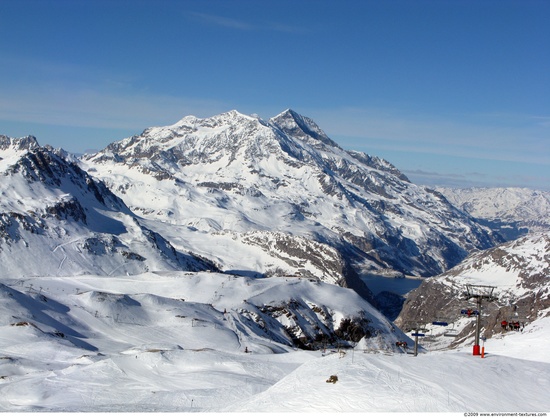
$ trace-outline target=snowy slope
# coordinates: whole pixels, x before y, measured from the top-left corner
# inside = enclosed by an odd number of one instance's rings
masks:
[[[0,263],[2,267],[0,277],[20,277],[40,275],[89,274],[134,274],[154,269],[200,270],[213,269],[212,265],[184,252],[177,251],[160,235],[144,226],[122,201],[110,192],[101,182],[97,182],[73,163],[66,159],[62,152],[46,147],[40,147],[33,137],[15,139],[0,136]]]
[[[151,412],[343,412],[548,411],[549,363],[548,285],[550,237],[544,232],[474,254],[450,271],[425,281],[406,304],[405,311],[431,321],[438,316],[452,316],[452,326],[464,334],[454,339],[432,328],[415,357],[410,354],[413,340],[383,316],[364,298],[342,286],[357,277],[349,265],[416,273],[442,269],[475,248],[485,248],[493,241],[486,231],[435,192],[410,184],[391,164],[364,154],[343,151],[309,119],[288,111],[267,122],[233,112],[206,119],[187,117],[171,127],[151,128],[78,163],[59,150],[39,146],[34,138],[0,138],[0,411],[9,412]],[[486,357],[471,356],[472,319],[455,316],[465,303],[460,299],[466,283],[497,286],[498,300],[483,315]],[[499,330],[500,318],[525,320],[523,332]],[[395,345],[406,340],[408,351]]]
[[[366,354],[357,351],[340,358],[336,355],[326,358],[317,358],[305,363],[264,392],[229,407],[228,411],[265,412],[306,412],[313,413],[342,412],[368,413],[383,412],[485,412],[504,411],[508,412],[547,411],[549,406],[547,391],[550,386],[548,378],[549,363],[515,359],[489,354],[483,359],[459,352],[434,352],[416,357],[401,355]],[[339,378],[336,384],[327,384],[326,379],[334,374]]]
[[[490,249],[473,254],[457,266],[441,275],[427,279],[416,289],[408,294],[402,311],[395,322],[402,327],[409,321],[420,321],[428,325],[433,321],[442,321],[449,322],[457,336],[446,340],[445,345],[468,344],[472,342],[475,317],[469,318],[460,314],[463,309],[478,309],[474,299],[466,300],[465,293],[495,296],[495,301],[484,300],[482,307],[482,335],[488,338],[501,336],[512,331],[502,329],[501,321],[519,322],[522,327],[548,315],[550,307],[550,232],[530,234],[526,236]],[[431,332],[441,335],[448,330],[438,330],[436,326]]]
[[[440,194],[413,184],[391,164],[379,158],[356,152],[343,150],[310,119],[288,110],[267,121],[233,111],[203,119],[188,116],[171,126],[148,128],[141,134],[113,143],[99,153],[82,157],[80,166],[100,179],[135,212],[150,220],[180,227],[174,237],[181,237],[200,254],[208,252],[205,235],[232,235],[242,248],[242,234],[258,231],[269,241],[269,233],[276,232],[330,245],[358,269],[391,271],[416,275],[436,274],[461,261],[470,251],[494,245],[495,241],[482,226],[448,203]],[[285,261],[286,255],[273,257],[272,263],[289,273],[296,273],[299,267]],[[219,261],[224,269],[235,261],[221,256]],[[257,267],[253,258],[245,268],[254,272]],[[257,239],[253,245],[265,247],[268,243]],[[259,274],[266,271],[261,260]]]
[[[416,357],[398,350],[393,342],[400,340],[412,341],[392,326],[350,290],[306,279],[290,278],[249,279],[213,273],[189,273],[159,272],[130,277],[97,277],[30,278],[22,280],[0,280],[0,410],[6,412],[308,412],[384,412],[549,411],[550,359],[546,347],[550,341],[548,318],[537,320],[527,326],[520,339],[516,334],[487,340],[486,357],[472,356],[467,349],[436,352],[421,351]],[[288,345],[288,341],[267,338],[262,329],[261,307],[289,307],[288,314],[278,316],[272,311],[272,320],[282,325],[300,322],[306,331],[330,322],[337,325],[347,316],[363,315],[378,332],[350,347],[338,350],[336,343],[326,350],[306,351]],[[330,310],[330,318],[314,307],[324,305]],[[334,375],[337,383],[326,383]],[[318,322],[312,322],[312,313],[317,315]]]
[[[335,344],[367,336],[370,344],[380,348],[391,349],[394,342],[404,337],[397,331],[390,333],[392,324],[367,302],[351,290],[327,284],[313,279],[291,278],[277,278],[251,279],[244,277],[212,273],[170,272],[159,272],[129,277],[110,277],[90,276],[4,280],[14,286],[3,287],[7,305],[22,305],[9,310],[22,311],[17,315],[6,315],[7,322],[33,322],[41,329],[50,327],[49,318],[41,325],[34,321],[41,320],[34,311],[49,311],[53,305],[58,314],[67,314],[63,321],[72,325],[64,326],[67,335],[88,333],[89,321],[110,324],[98,326],[103,334],[98,341],[88,335],[85,342],[103,351],[102,340],[109,340],[108,346],[114,345],[119,336],[116,324],[128,324],[148,327],[163,338],[146,337],[159,344],[181,344],[194,349],[218,348],[220,341],[215,330],[228,335],[227,349],[239,350],[248,345],[251,350],[271,352],[288,351],[297,344],[305,347],[314,344]],[[344,318],[350,318],[357,327],[358,338],[350,338],[341,323]],[[188,334],[184,343],[180,337],[190,327],[209,328],[190,340]],[[100,319],[90,319],[90,314]],[[136,342],[144,337],[136,336]]]

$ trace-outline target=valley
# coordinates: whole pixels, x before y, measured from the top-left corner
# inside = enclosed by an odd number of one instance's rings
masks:
[[[201,412],[288,411],[354,412],[362,410],[392,412],[549,411],[546,395],[550,360],[544,347],[549,340],[550,233],[546,222],[549,211],[547,194],[522,190],[455,191],[415,185],[387,160],[342,148],[309,119],[289,109],[268,120],[231,111],[205,119],[187,116],[170,126],[149,128],[93,154],[77,156],[39,144],[36,138],[0,138],[0,410],[7,412]],[[475,332],[472,319],[460,313],[471,306],[463,295],[468,285],[493,286],[496,297],[482,310],[482,337],[487,356],[471,355]],[[501,385],[512,378],[520,402],[512,401]],[[499,323],[522,318],[520,332],[502,330]],[[410,323],[424,330],[416,356]]]

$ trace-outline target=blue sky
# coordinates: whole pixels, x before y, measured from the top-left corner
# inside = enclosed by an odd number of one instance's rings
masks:
[[[315,121],[328,135],[346,149],[354,149],[387,159],[418,184],[461,186],[518,186],[550,191],[550,1],[467,0],[331,0],[184,0],[180,1],[112,0],[0,0],[0,133],[16,137],[34,134],[39,142],[75,152],[104,148],[107,144],[141,132],[147,127],[169,125],[190,114],[203,118],[233,109],[267,119],[290,107]]]

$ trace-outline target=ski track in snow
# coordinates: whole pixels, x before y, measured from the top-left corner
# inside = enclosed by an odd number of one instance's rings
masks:
[[[251,333],[235,309],[244,299],[261,298],[261,286],[278,294],[295,288],[299,280],[279,280],[287,286],[273,286],[277,279],[255,280],[204,273],[190,274],[156,272],[135,277],[93,277],[2,279],[0,312],[3,320],[0,330],[0,412],[224,412],[404,412],[549,411],[550,405],[547,394],[550,387],[550,358],[546,349],[550,341],[550,318],[544,318],[529,324],[523,333],[512,333],[486,340],[486,358],[472,355],[470,346],[444,351],[420,351],[419,356],[367,347],[337,352],[305,351],[288,347]],[[329,290],[333,298],[336,288],[328,285],[316,285],[305,281],[301,284],[321,293]],[[55,336],[55,327],[64,326],[65,337]],[[24,320],[37,325],[14,326],[15,322]],[[220,308],[213,309],[207,301],[219,301]],[[333,374],[338,378],[337,383],[326,383]],[[26,311],[16,300],[27,300]]]
[[[336,355],[308,362],[263,393],[242,404],[233,406],[232,411],[265,412],[273,411],[290,412],[428,412],[461,411],[516,411],[547,410],[549,405],[545,394],[548,388],[548,379],[542,376],[550,370],[549,364],[511,360],[505,357],[489,355],[483,359],[463,353],[432,353],[415,357],[404,355],[387,356],[380,354],[353,353],[347,352],[343,359]],[[338,375],[338,381],[334,385],[325,381],[331,375]],[[535,390],[531,380],[534,375],[541,376]]]

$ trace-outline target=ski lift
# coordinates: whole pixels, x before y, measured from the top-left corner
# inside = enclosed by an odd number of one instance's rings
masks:
[[[403,330],[405,333],[414,332],[426,332],[430,331],[426,328],[426,322],[422,320],[419,321],[413,320],[409,321],[407,321],[403,326]]]
[[[449,328],[447,328],[443,335],[446,337],[457,337],[459,333],[459,331],[460,330],[456,329],[455,330],[454,321]]]
[[[430,333],[425,335],[423,339],[426,342],[431,342],[436,341],[436,339],[435,334],[434,336],[430,330]]]
[[[449,319],[438,316],[436,316],[436,318],[433,322],[432,320],[432,325],[439,326],[443,326],[445,327],[449,325]]]
[[[461,312],[462,315],[467,315],[468,317],[475,316],[479,315],[479,312],[480,311],[469,308],[467,309],[462,309]]]
[[[454,327],[454,322],[448,318],[436,317],[436,321],[435,319],[432,323],[432,325],[446,327],[446,329],[443,334],[443,336],[450,337],[454,337],[458,335],[458,331]]]

